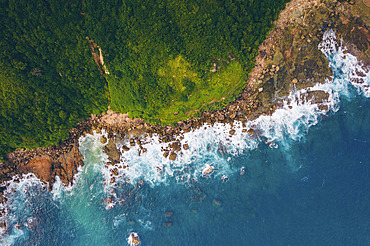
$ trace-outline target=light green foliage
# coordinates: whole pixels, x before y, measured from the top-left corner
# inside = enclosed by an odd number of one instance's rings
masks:
[[[76,1],[72,0],[0,0],[0,141],[0,155],[17,148],[32,148],[56,144],[67,137],[69,129],[77,122],[86,118],[92,113],[98,114],[107,109],[109,91],[111,109],[124,113],[129,112],[129,116],[143,118],[152,123],[168,124],[198,115],[204,110],[219,109],[235,98],[244,86],[247,75],[254,64],[253,60],[257,53],[259,45],[273,27],[272,22],[288,0],[93,0]],[[105,75],[108,87],[94,63],[86,36],[94,40],[102,49],[106,66],[110,73]]]
[[[110,74],[106,76],[110,92],[112,109],[124,113],[129,112],[130,116],[143,118],[152,123],[166,124],[197,115],[203,110],[220,108],[235,98],[244,86],[246,75],[254,65],[253,60],[258,51],[258,47],[273,26],[272,21],[276,19],[280,10],[284,7],[287,0],[262,0],[256,1],[250,0],[228,1],[220,0],[130,0],[126,1],[110,0],[103,1],[85,0],[85,25],[91,36],[103,49],[105,61]],[[211,72],[215,63],[217,71]]]

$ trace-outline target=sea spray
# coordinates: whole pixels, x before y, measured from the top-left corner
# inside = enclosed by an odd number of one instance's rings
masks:
[[[336,35],[334,31],[330,29],[325,32],[323,36],[323,42],[319,44],[319,49],[324,53],[328,60],[330,65],[334,72],[334,79],[333,84],[336,85],[331,88],[334,92],[340,93],[343,96],[350,97],[350,89],[348,88],[349,84],[350,84],[356,88],[358,93],[363,95],[366,97],[370,97],[370,67],[367,67],[359,61],[357,59],[355,56],[349,53],[347,48],[342,44],[342,40],[338,43]]]
[[[232,125],[216,123],[212,126],[205,125],[175,138],[183,144],[189,144],[189,150],[180,150],[174,162],[164,157],[162,149],[167,147],[169,143],[162,143],[158,135],[142,140],[142,146],[148,150],[139,156],[139,146],[134,146],[128,151],[122,151],[121,162],[107,168],[108,157],[102,150],[105,144],[100,143],[100,136],[106,136],[106,132],[90,134],[80,138],[80,150],[85,159],[85,166],[80,168],[73,187],[64,187],[57,176],[51,195],[46,188],[33,174],[17,178],[20,182],[15,182],[16,178],[9,182],[5,195],[9,201],[2,206],[7,210],[6,219],[9,225],[0,242],[5,245],[13,245],[29,237],[37,220],[32,210],[32,199],[41,201],[49,200],[63,212],[67,220],[72,220],[77,223],[77,228],[87,235],[94,235],[95,240],[107,241],[105,232],[111,227],[118,228],[126,227],[123,238],[127,237],[134,227],[139,232],[155,230],[158,225],[153,222],[149,204],[147,208],[142,205],[147,198],[139,186],[159,186],[167,184],[181,183],[186,186],[215,180],[221,182],[224,175],[234,180],[234,175],[240,173],[241,167],[248,175],[248,162],[238,166],[232,159],[238,155],[245,154],[263,145],[267,147],[288,149],[292,144],[303,139],[310,127],[318,123],[322,115],[336,112],[339,108],[339,101],[343,96],[350,100],[354,91],[369,98],[369,69],[360,64],[355,57],[347,52],[345,47],[337,44],[334,32],[329,31],[324,34],[323,43],[318,47],[325,53],[334,72],[334,77],[323,84],[318,84],[310,88],[292,91],[271,116],[262,116],[255,120],[246,122],[245,128],[239,121]],[[324,91],[330,96],[320,105],[327,106],[327,110],[314,103],[314,99],[306,97],[308,92]],[[215,169],[212,175],[206,176],[202,175],[202,171],[206,165],[212,165]],[[107,212],[116,212],[116,216],[109,222],[103,218]],[[113,183],[109,182],[113,168],[117,168],[118,175]],[[119,193],[122,187],[133,194],[124,198]],[[128,207],[124,212],[115,210],[115,203]],[[82,245],[89,241],[89,237],[82,237],[77,240]],[[254,134],[248,134],[242,129],[254,129]],[[113,198],[109,203],[105,199],[108,195]],[[116,143],[119,148],[128,142]],[[166,196],[159,191],[155,197]],[[133,220],[138,225],[130,225]],[[232,128],[236,133],[230,135]],[[107,181],[103,187],[103,179]],[[150,188],[151,192],[157,190]]]
[[[346,48],[337,43],[335,33],[331,30],[324,32],[323,41],[318,47],[326,56],[334,72],[334,78],[328,79],[323,83],[319,83],[312,87],[299,90],[292,90],[272,115],[261,116],[254,120],[245,123],[245,127],[239,122],[234,122],[234,125],[217,123],[211,126],[206,124],[188,133],[183,133],[176,137],[175,141],[179,141],[181,145],[188,144],[189,149],[176,152],[176,160],[170,160],[163,156],[163,150],[167,148],[169,144],[161,141],[159,135],[154,134],[152,138],[142,139],[142,146],[147,151],[139,155],[140,148],[136,145],[126,152],[121,147],[121,162],[106,168],[105,175],[106,180],[110,178],[113,168],[118,174],[112,183],[106,182],[107,186],[113,187],[120,182],[127,182],[134,184],[140,180],[146,182],[152,186],[159,184],[168,184],[170,179],[175,178],[180,184],[204,178],[202,171],[207,164],[215,168],[214,174],[208,177],[220,179],[239,172],[241,168],[231,165],[230,158],[257,148],[261,144],[268,144],[271,148],[284,147],[287,151],[292,143],[303,139],[310,127],[317,124],[322,116],[330,112],[337,112],[341,95],[349,98],[352,84],[361,94],[369,97],[369,86],[370,76],[369,69],[363,66],[356,57],[348,53]],[[314,97],[309,98],[308,93],[319,91],[327,93],[327,99],[317,104]],[[254,129],[258,134],[251,135],[245,132],[246,129]],[[128,139],[116,145],[118,146],[129,145]],[[231,136],[230,132],[231,128],[235,131]]]
[[[44,183],[33,174],[29,173],[21,176],[15,176],[9,181],[5,182],[6,188],[4,195],[8,201],[0,206],[5,212],[4,217],[1,218],[1,222],[6,222],[7,226],[7,230],[2,232],[0,236],[0,243],[3,245],[15,245],[19,240],[26,239],[34,228],[37,222],[33,215],[33,203],[38,199],[46,199],[48,184]]]

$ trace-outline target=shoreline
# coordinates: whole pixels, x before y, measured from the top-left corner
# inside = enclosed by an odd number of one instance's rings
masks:
[[[275,23],[275,27],[269,34],[267,38],[259,47],[259,54],[256,58],[256,63],[240,96],[223,110],[203,112],[200,117],[178,122],[178,126],[174,127],[153,126],[140,119],[130,119],[127,114],[120,114],[109,110],[105,113],[100,115],[93,115],[88,119],[80,122],[70,132],[70,137],[59,145],[29,150],[19,149],[7,155],[7,161],[0,164],[0,182],[11,180],[13,176],[33,172],[41,181],[49,183],[50,190],[57,174],[65,185],[73,184],[73,177],[77,172],[77,167],[83,165],[83,157],[80,152],[78,141],[79,137],[95,130],[99,132],[103,129],[107,131],[110,141],[104,150],[108,155],[111,162],[119,161],[119,154],[113,138],[130,139],[130,147],[137,144],[141,147],[138,154],[146,151],[141,145],[138,136],[157,134],[162,137],[162,141],[168,143],[168,148],[163,151],[165,157],[175,161],[178,150],[189,148],[171,140],[182,132],[187,132],[200,127],[204,124],[228,123],[232,125],[234,121],[246,122],[257,118],[261,115],[271,115],[279,106],[279,102],[293,89],[300,89],[311,87],[317,83],[323,83],[331,77],[333,73],[323,53],[318,49],[324,30],[333,28],[343,39],[350,52],[365,62],[363,66],[368,66],[370,54],[369,14],[357,17],[359,9],[368,8],[363,1],[348,1],[340,2],[333,0],[328,1],[318,0],[308,2],[300,0],[293,0],[287,4],[286,8],[279,14],[279,18]],[[315,103],[319,104],[327,99],[327,95],[320,93],[311,93],[310,98],[315,97]],[[4,202],[3,191],[6,187],[0,187],[0,202]],[[245,134],[253,134],[253,129],[245,129]],[[365,47],[367,41],[368,46],[366,51],[358,49]],[[101,142],[108,141],[102,137]]]

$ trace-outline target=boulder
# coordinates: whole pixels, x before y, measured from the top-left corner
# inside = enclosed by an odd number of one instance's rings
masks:
[[[166,159],[167,158],[169,154],[168,150],[167,152],[166,150],[163,155]]]
[[[169,156],[169,159],[172,160],[176,160],[177,156],[177,154],[173,152],[171,152]]]
[[[122,149],[125,151],[129,151],[130,149],[130,148],[124,145],[122,145]]]
[[[114,162],[118,162],[120,159],[120,152],[117,148],[116,144],[112,141],[109,141],[107,145],[103,147],[104,152],[108,155],[110,161]]]
[[[130,146],[135,146],[135,142],[134,139],[130,139]]]
[[[170,145],[174,151],[180,151],[181,149],[180,143],[176,142],[174,142],[174,143]]]

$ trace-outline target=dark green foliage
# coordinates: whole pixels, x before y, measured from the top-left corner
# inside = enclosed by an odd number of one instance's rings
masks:
[[[288,0],[127,0],[86,0],[82,1],[70,0],[0,0],[0,89],[0,155],[16,148],[32,148],[55,144],[68,136],[68,131],[77,122],[88,117],[92,113],[98,114],[105,110],[108,104],[108,88],[113,110],[124,113],[128,112],[130,116],[144,118],[152,123],[168,124],[191,117],[199,116],[202,111],[222,108],[237,96],[245,85],[245,80],[249,71],[254,65],[253,60],[257,53],[258,47],[273,27],[272,22]],[[105,75],[109,85],[107,88],[92,57],[86,35],[94,40],[103,49],[104,61],[110,73]]]
[[[100,75],[92,58],[88,42],[86,38],[87,34],[83,27],[83,17],[80,13],[81,5],[80,1],[64,0],[33,1],[29,0],[0,0],[0,48],[0,153],[3,154],[15,148],[30,148],[48,146],[68,137],[69,130],[77,122],[86,118],[92,113],[100,113],[105,110],[108,104],[108,100],[104,81]]]
[[[273,26],[272,21],[276,19],[280,10],[284,7],[287,0],[241,0],[237,1],[225,0],[131,0],[126,1],[116,0],[97,1],[93,0],[85,0],[86,28],[92,37],[103,49],[105,62],[110,73],[107,77],[112,101],[111,105],[112,109],[121,112],[129,112],[131,116],[144,118],[152,122],[170,123],[193,116],[199,111],[209,108],[208,104],[214,101],[219,101],[228,94],[232,94],[229,100],[235,97],[245,85],[244,83],[247,73],[253,66],[253,60],[257,53],[259,44],[264,40]],[[217,73],[210,72],[214,63],[217,63]],[[216,104],[220,107],[228,102]],[[241,66],[232,65],[237,61]],[[231,58],[237,59],[229,64]],[[222,72],[224,76],[216,75]]]

